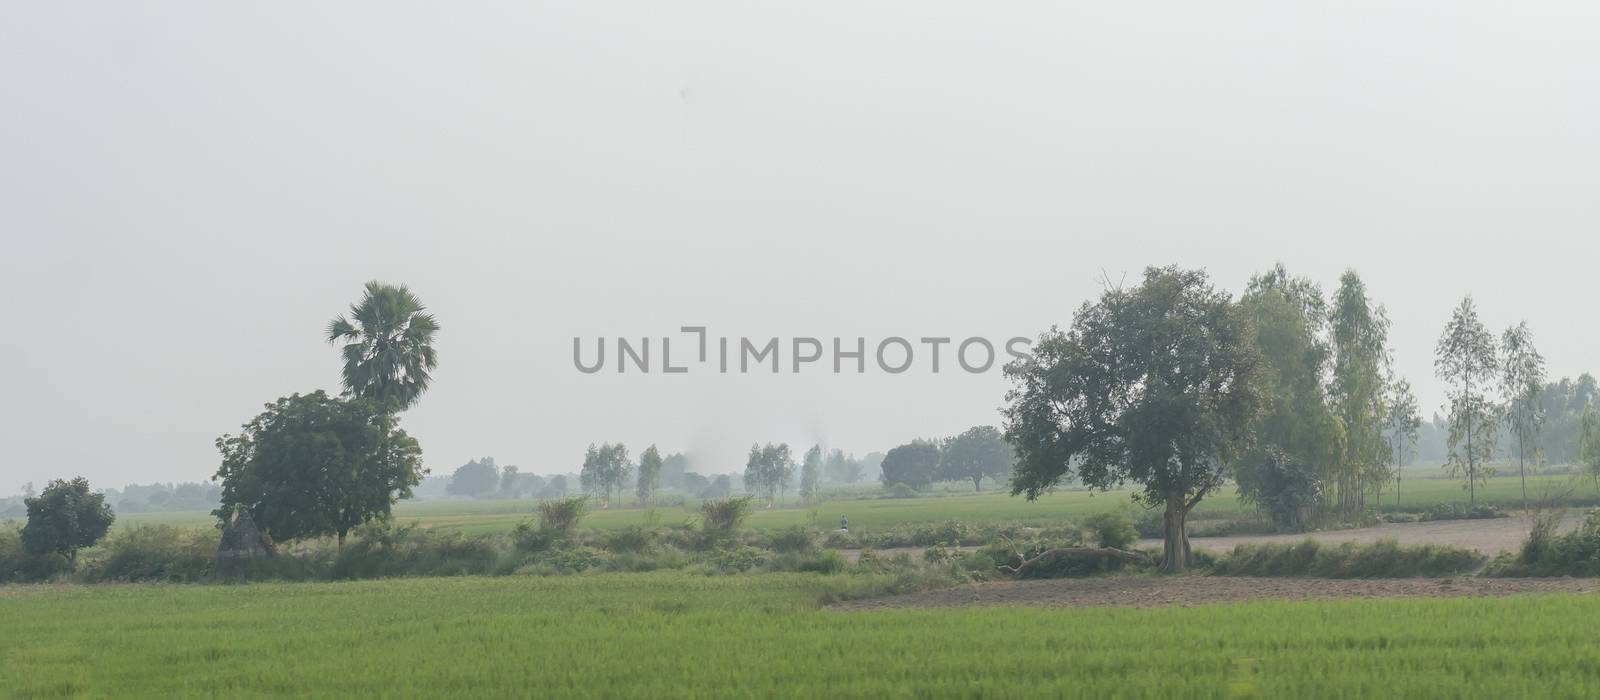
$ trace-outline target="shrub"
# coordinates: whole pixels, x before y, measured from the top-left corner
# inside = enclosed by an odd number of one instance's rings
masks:
[[[702,529],[707,546],[714,547],[731,542],[751,510],[752,497],[743,497],[708,500],[702,503]]]
[[[1508,517],[1505,513],[1495,506],[1482,504],[1474,505],[1455,503],[1432,505],[1417,517],[1419,521],[1486,519]]]
[[[352,579],[418,576],[484,575],[495,573],[499,568],[501,553],[492,536],[470,537],[458,531],[438,532],[420,529],[413,525],[397,526],[390,522],[379,522],[359,529],[357,541],[345,546],[337,555],[330,574],[335,578]]]
[[[1335,545],[1325,545],[1309,538],[1301,542],[1290,544],[1238,545],[1231,554],[1212,565],[1212,573],[1219,575],[1255,576],[1310,576],[1330,578],[1397,578],[1450,576],[1468,573],[1483,563],[1486,558],[1481,552],[1458,547],[1437,545],[1401,546],[1393,539],[1370,543],[1345,542]]]
[[[538,526],[526,521],[519,523],[513,530],[512,541],[519,552],[536,552],[569,546],[572,542],[576,528],[587,510],[588,499],[585,495],[542,501],[537,507]]]
[[[834,531],[827,534],[822,546],[826,548],[835,549],[851,549],[861,547],[860,540],[851,532]]]
[[[832,550],[824,550],[805,553],[795,552],[781,554],[768,561],[768,568],[775,571],[789,571],[831,574],[842,572],[850,565],[842,553]]]
[[[1106,512],[1092,515],[1085,519],[1083,524],[1097,546],[1121,549],[1125,549],[1138,540],[1139,535],[1131,518],[1121,513]]]
[[[917,491],[912,487],[904,483],[895,483],[885,489],[885,496],[889,498],[913,498],[917,496]]]
[[[610,532],[605,535],[605,549],[614,552],[625,552],[640,553],[649,551],[654,547],[658,537],[654,530],[638,526],[628,526]]]
[[[1600,576],[1600,510],[1589,512],[1580,527],[1564,534],[1557,534],[1561,513],[1546,513],[1536,517],[1528,537],[1519,552],[1502,554],[1487,567],[1484,573],[1489,576]]]
[[[818,536],[814,530],[806,526],[794,526],[769,533],[768,537],[767,546],[774,551],[780,553],[795,553],[802,554],[814,552],[817,548]]]
[[[82,573],[84,580],[135,582],[139,581],[192,582],[204,580],[212,576],[217,546],[216,530],[181,529],[170,525],[138,525],[113,534],[106,542],[102,553],[90,561]]]
[[[70,571],[70,563],[65,556],[53,553],[47,554],[37,554],[26,551],[21,542],[20,528],[14,525],[0,526],[0,583],[44,581],[54,577],[64,575]]]

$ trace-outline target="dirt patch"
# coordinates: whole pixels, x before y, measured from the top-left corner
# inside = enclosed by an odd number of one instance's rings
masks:
[[[1495,596],[1537,593],[1600,593],[1600,580],[1558,578],[1536,579],[1500,579],[1465,577],[1442,579],[1350,579],[1223,577],[1193,575],[1189,576],[1131,576],[997,582],[883,598],[853,601],[835,607],[856,610],[925,607],[955,607],[1017,605],[1060,607],[1162,607],[1265,600],[1307,600],[1365,598]]]
[[[1317,532],[1304,534],[1209,537],[1191,537],[1191,546],[1221,551],[1231,550],[1237,544],[1291,543],[1310,538],[1326,543],[1355,542],[1373,542],[1391,538],[1403,545],[1436,544],[1452,545],[1478,550],[1491,556],[1499,553],[1519,549],[1532,523],[1526,516],[1487,519],[1436,521],[1413,523],[1399,523],[1363,528]],[[1159,539],[1140,540],[1139,547],[1161,548]],[[1578,517],[1568,516],[1563,528],[1575,527],[1582,519]]]

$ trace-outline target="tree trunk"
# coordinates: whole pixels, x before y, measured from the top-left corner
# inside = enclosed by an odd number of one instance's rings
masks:
[[[341,528],[337,533],[337,548],[341,551],[346,541],[347,530]]]
[[[981,492],[981,476],[976,476],[978,477],[974,477],[975,492]]]
[[[1163,556],[1159,571],[1167,573],[1176,573],[1185,571],[1193,562],[1192,551],[1186,530],[1186,518],[1189,508],[1182,496],[1172,496],[1167,498],[1163,524]]]

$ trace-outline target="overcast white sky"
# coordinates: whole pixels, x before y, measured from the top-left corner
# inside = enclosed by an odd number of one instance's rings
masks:
[[[591,440],[697,452],[701,471],[732,471],[752,440],[824,441],[859,453],[995,421],[1007,384],[998,372],[841,375],[578,374],[570,359],[572,336],[659,336],[696,323],[725,336],[1034,336],[1098,291],[1101,272],[1134,278],[1147,263],[1203,267],[1231,291],[1276,260],[1331,287],[1353,266],[1392,315],[1395,360],[1432,411],[1443,398],[1430,364],[1434,342],[1454,303],[1470,291],[1494,330],[1528,319],[1554,376],[1600,369],[1595,271],[1600,245],[1600,6],[1583,2],[1282,3],[684,2],[663,3],[16,3],[0,16],[0,288],[8,305],[0,335],[0,492],[80,473],[98,485],[209,478],[217,464],[212,441],[286,393],[338,386],[338,358],[320,333],[370,278],[409,284],[440,317],[440,366],[433,389],[405,418],[436,474],[483,454],[538,472],[574,470]]]

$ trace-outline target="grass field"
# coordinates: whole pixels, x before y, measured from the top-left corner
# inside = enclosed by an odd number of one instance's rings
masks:
[[[1600,597],[1560,596],[1232,604],[1182,608],[991,608],[834,611],[817,607],[818,592],[853,577],[788,574],[712,577],[656,573],[561,577],[462,578],[233,586],[0,587],[0,693],[11,697],[372,696],[810,697],[1043,696],[1066,697],[1381,697],[1452,698],[1595,697],[1600,687]]]
[[[865,530],[954,520],[973,525],[1000,523],[1047,527],[1097,512],[1122,508],[1135,512],[1129,491],[1103,492],[1059,491],[1032,502],[997,491],[979,493],[905,499],[836,500],[824,502],[817,512],[819,525],[828,526],[838,522],[840,514],[848,516],[852,529]],[[507,531],[532,514],[536,500],[440,500],[399,504],[394,513],[401,522],[416,522],[436,528],[458,529],[471,534]],[[1457,502],[1466,503],[1467,493],[1456,480],[1412,478],[1402,483],[1402,504],[1408,507]],[[1537,476],[1528,478],[1529,497],[1536,498],[1544,494],[1570,492],[1579,498],[1594,498],[1593,485],[1564,476]],[[1478,501],[1510,508],[1521,507],[1521,485],[1515,476],[1501,476],[1478,488]],[[124,514],[117,519],[118,527],[144,523],[208,526],[215,521],[205,512]],[[643,509],[630,507],[593,511],[584,519],[584,527],[607,529],[645,523],[648,513]],[[793,506],[753,512],[747,525],[754,528],[776,528],[808,523],[809,511]],[[1231,489],[1204,500],[1197,509],[1196,518],[1244,514],[1244,510]],[[673,524],[698,516],[693,505],[656,508],[655,514],[663,524]],[[1384,495],[1385,506],[1393,505],[1393,493]]]

